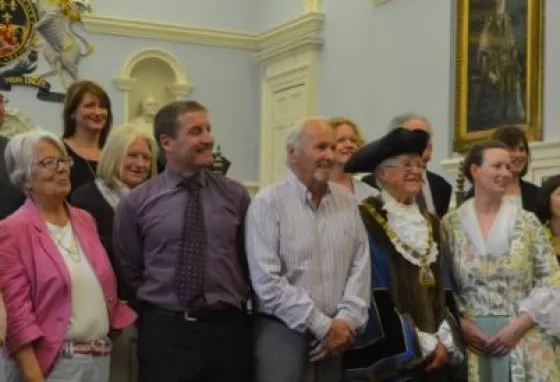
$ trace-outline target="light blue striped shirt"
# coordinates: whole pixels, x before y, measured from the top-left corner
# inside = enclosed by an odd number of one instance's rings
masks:
[[[355,329],[359,329],[367,323],[370,294],[370,284],[371,274],[368,238],[355,200],[350,193],[341,186],[331,182],[326,193],[317,208],[312,205],[310,192],[291,171],[286,179],[268,187],[259,192],[250,205],[246,221],[246,247],[251,278],[257,297],[259,311],[277,317],[293,329],[302,332],[309,331],[318,339],[323,338],[329,330],[332,318],[344,319]]]

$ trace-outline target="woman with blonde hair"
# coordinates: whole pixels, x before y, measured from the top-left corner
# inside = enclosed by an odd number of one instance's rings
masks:
[[[97,170],[97,179],[78,188],[72,195],[70,200],[71,204],[87,211],[94,217],[103,244],[113,265],[115,264],[113,256],[113,235],[112,231],[114,210],[122,198],[126,196],[131,190],[148,179],[156,175],[157,171],[156,167],[157,147],[154,138],[142,129],[132,125],[124,125],[115,129],[109,136],[101,154]],[[125,291],[123,286],[119,281],[119,296],[126,301],[132,301],[133,297]]]
[[[349,190],[359,202],[371,196],[376,196],[380,193],[376,189],[357,179],[350,174],[344,171],[344,166],[350,157],[365,143],[357,124],[349,119],[342,117],[330,118],[329,123],[335,134],[336,145],[334,154],[334,165],[330,176],[330,180],[341,185]]]
[[[126,301],[131,307],[135,308],[135,297],[122,282],[113,254],[113,224],[114,210],[120,200],[128,194],[130,190],[136,187],[148,179],[156,175],[156,168],[157,146],[154,138],[143,129],[132,125],[124,125],[114,129],[109,136],[101,154],[97,169],[97,179],[78,188],[72,195],[70,202],[74,205],[87,211],[92,214],[97,224],[101,239],[117,275],[118,295],[120,299]],[[131,376],[130,360],[134,360],[132,342],[135,335],[135,328],[129,328],[116,339],[113,348],[111,368],[111,381],[130,380]]]

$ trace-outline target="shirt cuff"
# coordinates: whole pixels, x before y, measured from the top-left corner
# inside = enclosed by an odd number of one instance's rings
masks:
[[[464,354],[455,343],[452,331],[450,325],[445,319],[440,326],[436,335],[439,340],[444,346],[451,357],[449,362],[452,364],[457,364],[462,362],[464,358]]]
[[[318,340],[322,340],[327,334],[330,328],[332,321],[333,320],[315,308],[308,320],[307,326],[309,330],[314,336]]]
[[[438,343],[438,339],[433,335],[429,333],[423,332],[417,329],[417,335],[422,355],[423,358],[427,358],[429,356],[434,352],[436,348]]]

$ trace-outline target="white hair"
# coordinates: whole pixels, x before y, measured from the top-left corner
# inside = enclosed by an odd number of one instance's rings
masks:
[[[309,123],[314,121],[323,122],[328,125],[328,119],[321,117],[306,117],[308,118],[301,119],[293,123],[290,127],[290,131],[286,140],[286,149],[287,151],[291,148],[299,149],[301,143],[301,139],[306,128]],[[286,161],[289,165],[289,158],[286,158]]]
[[[65,155],[67,154],[65,147],[62,141],[58,136],[51,132],[43,129],[38,128],[33,130],[16,135],[9,140],[4,153],[7,172],[12,183],[19,188],[23,189],[25,181],[28,180],[35,160],[34,151],[37,145],[43,141],[48,141],[52,143]]]
[[[423,122],[428,125],[428,129],[431,135],[432,131],[432,127],[431,124],[427,118],[421,115],[416,114],[411,112],[409,112],[398,115],[392,119],[389,123],[387,130],[389,132],[403,126],[406,122],[413,120],[419,120]]]

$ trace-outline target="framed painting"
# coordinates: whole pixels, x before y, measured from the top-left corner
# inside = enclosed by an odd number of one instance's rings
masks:
[[[543,26],[543,0],[457,0],[455,117],[454,151],[461,152],[467,150],[472,144],[488,139],[496,128],[508,125],[518,126],[524,129],[529,140],[540,140],[542,136]]]

